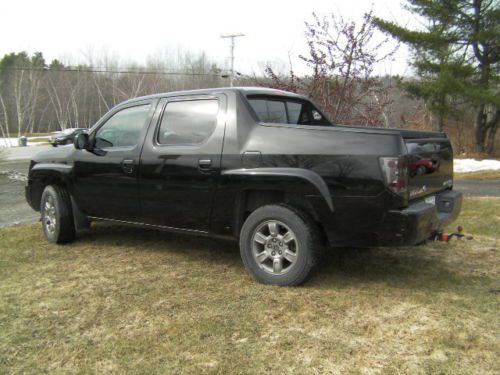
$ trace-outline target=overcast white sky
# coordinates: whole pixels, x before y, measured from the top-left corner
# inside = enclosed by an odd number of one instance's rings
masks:
[[[236,70],[246,73],[259,72],[264,62],[280,60],[287,63],[289,53],[294,60],[299,53],[307,53],[304,35],[304,21],[309,20],[313,11],[320,15],[336,13],[344,17],[359,20],[372,6],[376,15],[405,24],[412,22],[411,16],[401,8],[401,0],[235,0],[134,0],[19,0],[15,1],[2,1],[0,8],[0,54],[24,50],[29,52],[42,51],[47,60],[58,58],[69,64],[85,62],[89,50],[98,55],[104,50],[122,59],[140,63],[145,61],[148,55],[154,55],[165,49],[181,49],[194,52],[205,51],[212,59],[225,64],[229,55],[229,41],[220,38],[220,33],[241,32],[247,34],[236,42]],[[410,74],[406,64],[407,51],[401,47],[394,62],[378,66],[377,73]],[[295,67],[300,73],[301,67],[297,62]]]

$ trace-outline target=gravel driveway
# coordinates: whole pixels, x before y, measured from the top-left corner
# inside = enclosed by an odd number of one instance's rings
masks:
[[[24,182],[21,178],[28,172],[29,164],[29,159],[34,153],[51,148],[53,146],[36,146],[32,147],[18,147],[10,149],[8,160],[0,163],[0,227],[18,224],[31,223],[36,222],[39,218],[39,213],[32,210],[25,201],[24,192]],[[467,196],[500,196],[500,179],[493,180],[459,180],[455,181],[455,189],[462,192]]]
[[[0,227],[16,224],[35,223],[39,218],[39,213],[32,210],[26,202],[24,194],[24,182],[17,179],[11,179],[17,177],[10,174],[6,174],[6,171],[15,171],[21,173],[21,177],[27,173],[29,166],[29,161],[26,160],[22,161],[16,161],[0,163]]]

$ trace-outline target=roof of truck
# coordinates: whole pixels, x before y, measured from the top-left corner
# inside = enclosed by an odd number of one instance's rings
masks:
[[[303,99],[307,99],[302,95],[282,90],[263,87],[222,87],[220,88],[213,88],[190,90],[179,91],[160,93],[130,99],[124,103],[130,102],[151,99],[175,96],[194,95],[199,95],[219,93],[230,92],[238,92],[246,96],[249,95],[283,96],[293,97]]]

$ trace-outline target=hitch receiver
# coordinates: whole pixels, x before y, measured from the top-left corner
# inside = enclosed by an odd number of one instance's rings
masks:
[[[457,227],[457,232],[447,234],[441,229],[435,229],[432,234],[430,238],[431,240],[436,241],[442,241],[449,242],[454,236],[458,239],[460,239],[464,237],[468,240],[472,240],[474,238],[471,236],[467,236],[462,233],[463,229],[462,225]]]

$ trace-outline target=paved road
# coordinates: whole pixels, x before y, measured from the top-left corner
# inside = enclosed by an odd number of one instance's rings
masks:
[[[20,147],[2,148],[3,151],[6,152],[6,157],[8,161],[23,160],[28,160],[36,153],[42,151],[48,150],[53,148],[53,146],[46,144],[42,145],[39,145],[27,147]]]
[[[463,192],[465,196],[487,196],[500,197],[500,179],[494,179],[492,180],[456,180],[454,183],[454,188],[455,190]]]
[[[24,182],[9,179],[7,175],[3,174],[4,171],[12,170],[23,173],[27,173],[29,166],[29,161],[25,160],[23,161],[12,161],[0,163],[0,227],[9,226],[9,225],[31,223],[36,222],[39,218],[39,214],[31,209],[27,204],[24,195]]]
[[[16,150],[13,154],[14,160],[10,160],[0,163],[0,227],[8,226],[17,223],[31,223],[36,222],[39,218],[39,214],[35,212],[27,205],[24,195],[24,182],[10,180],[7,175],[3,174],[6,171],[14,171],[26,174],[29,167],[29,161],[16,159],[23,155],[36,152],[48,147],[40,146],[34,147],[14,148],[11,150]],[[467,196],[500,196],[500,179],[494,180],[473,180],[455,181],[455,189],[462,192]]]

